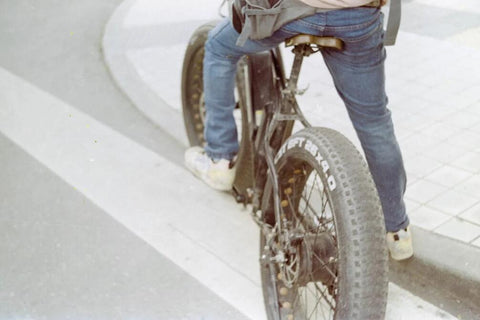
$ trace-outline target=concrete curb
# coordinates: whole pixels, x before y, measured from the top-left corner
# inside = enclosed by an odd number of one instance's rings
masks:
[[[400,286],[427,301],[440,307],[460,319],[480,319],[480,263],[480,249],[452,239],[413,226],[412,230],[414,239],[415,257],[407,261],[399,262],[391,260],[390,265],[390,280]],[[128,39],[124,39],[119,35],[122,30],[122,23],[129,10],[136,0],[125,0],[116,10],[106,26],[102,44],[106,63],[114,79],[119,87],[150,120],[165,129],[184,144],[189,145],[183,127],[183,121],[181,113],[170,107],[144,82],[128,59],[125,52],[128,47]]]
[[[131,39],[121,37],[123,22],[130,9],[137,0],[126,0],[116,9],[106,25],[104,35],[102,41],[102,48],[106,65],[118,86],[141,112],[154,123],[162,128],[186,147],[189,143],[184,129],[183,118],[180,112],[172,108],[145,83],[138,73],[126,54],[126,50]]]
[[[480,264],[480,249],[417,227],[412,226],[412,230],[414,242],[415,257],[403,262],[390,261],[390,280],[409,291],[432,303],[439,305],[444,309],[460,319],[480,319]]]

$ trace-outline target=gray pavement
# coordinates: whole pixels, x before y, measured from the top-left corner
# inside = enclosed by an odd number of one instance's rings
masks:
[[[387,71],[387,88],[397,132],[404,155],[409,182],[406,197],[408,211],[413,225],[416,239],[417,257],[409,265],[392,263],[392,279],[429,299],[435,296],[425,291],[425,287],[451,291],[452,295],[442,301],[455,314],[468,318],[479,314],[478,306],[480,275],[480,157],[480,80],[480,12],[475,1],[465,1],[460,5],[454,1],[411,0],[404,2],[402,26],[396,46],[388,48]],[[130,0],[123,3],[117,10],[107,26],[103,43],[106,60],[116,81],[141,111],[165,130],[172,132],[186,145],[180,110],[180,72],[183,55],[190,33],[203,22],[218,18],[217,11],[218,4],[210,1],[199,1],[195,10],[186,10],[191,4],[187,1],[177,1],[159,5],[156,1],[142,0]],[[359,146],[351,125],[331,82],[330,77],[320,58],[309,58],[306,63],[300,82],[305,86],[312,84],[306,94],[298,99],[313,124],[333,127],[345,134]],[[285,51],[287,65],[291,56]]]
[[[92,121],[99,121],[142,147],[163,155],[167,159],[176,163],[183,158],[183,150],[175,139],[159,128],[137,110],[112,80],[103,60],[101,42],[105,25],[113,10],[122,2],[118,0],[72,2],[19,0],[15,1],[0,1],[0,93],[0,189],[0,319],[202,319],[247,319],[244,315],[144,240],[113,218],[94,201],[76,187],[71,185],[65,175],[60,175],[5,135],[5,120],[9,117],[8,108],[21,100],[26,111],[20,118],[30,119],[43,127],[36,136],[42,136],[37,145],[47,148],[49,139],[47,133],[56,127],[53,118],[42,118],[42,108],[51,109],[53,104],[31,95],[31,86],[50,98],[54,97],[72,105],[72,109],[89,115]],[[13,128],[32,135],[31,125],[24,126],[19,122],[11,119],[7,122]],[[69,171],[83,174],[81,166],[74,160],[70,161],[65,158]],[[26,86],[11,87],[13,74],[17,75]],[[75,137],[65,142],[76,147],[79,140]],[[49,153],[61,156],[62,151],[55,147]],[[77,136],[85,136],[85,130],[76,130]],[[9,93],[16,98],[8,100]],[[53,137],[64,135],[58,132]]]
[[[248,319],[207,288],[121,224],[98,206],[0,133],[1,163],[7,170],[0,170],[0,180],[11,182],[0,184],[0,300],[0,320],[20,319],[168,319]]]

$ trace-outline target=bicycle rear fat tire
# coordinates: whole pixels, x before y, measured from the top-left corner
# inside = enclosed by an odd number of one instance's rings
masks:
[[[353,145],[341,134],[333,130],[325,128],[307,128],[290,137],[280,149],[275,159],[279,180],[280,194],[282,201],[282,219],[287,219],[289,232],[303,235],[302,244],[297,244],[295,249],[286,254],[285,264],[275,263],[274,268],[263,260],[261,264],[262,287],[268,318],[275,319],[275,315],[278,310],[281,319],[384,319],[386,306],[388,286],[388,259],[385,241],[385,228],[383,216],[376,188],[363,158]],[[328,276],[321,279],[311,271],[299,271],[300,276],[296,281],[294,275],[297,270],[306,270],[301,261],[306,261],[304,256],[310,254],[308,261],[313,261],[321,254],[311,253],[323,250],[318,242],[319,238],[327,239],[331,246],[330,251],[326,257],[331,256],[329,262],[324,258],[319,264]],[[262,202],[263,219],[272,226],[276,224],[273,206],[272,185],[268,182]],[[279,253],[270,245],[266,247],[267,241],[262,232],[260,249],[261,255],[265,256],[265,250],[269,250],[272,257]],[[315,290],[314,300],[306,300],[305,296]],[[286,250],[277,235],[276,246]],[[278,305],[274,303],[274,289],[279,297]],[[318,195],[319,201],[313,201],[313,195]],[[325,297],[320,296],[322,291]]]

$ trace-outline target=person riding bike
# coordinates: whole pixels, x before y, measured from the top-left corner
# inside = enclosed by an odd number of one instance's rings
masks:
[[[344,42],[344,50],[320,49],[337,91],[344,103],[361,144],[370,170],[376,185],[384,213],[387,243],[392,258],[398,260],[407,259],[413,255],[413,250],[408,218],[403,198],[406,186],[406,175],[400,149],[395,134],[390,111],[387,107],[388,99],[385,90],[384,64],[386,56],[384,44],[383,14],[380,9],[384,2],[367,0],[285,0],[296,5],[307,6],[314,9],[313,13],[284,23],[268,37],[256,39],[250,35],[246,38],[236,30],[230,18],[226,18],[210,31],[205,47],[203,88],[206,113],[205,130],[206,148],[196,146],[188,149],[185,154],[186,166],[209,186],[218,190],[231,190],[235,175],[234,158],[239,148],[236,126],[233,111],[235,107],[234,90],[237,63],[242,56],[268,50],[276,47],[287,39],[298,34],[336,37]]]

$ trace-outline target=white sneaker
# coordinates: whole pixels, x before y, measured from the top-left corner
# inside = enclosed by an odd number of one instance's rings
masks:
[[[404,260],[409,258],[413,256],[413,251],[412,238],[411,233],[409,227],[395,232],[387,232],[386,238],[389,251],[391,255],[394,260]]]
[[[231,160],[222,159],[215,161],[210,158],[205,152],[203,148],[196,146],[197,147],[192,147],[186,150],[185,155],[185,163],[188,169],[212,188],[221,191],[228,191],[232,189],[235,176],[235,167],[231,168]]]

